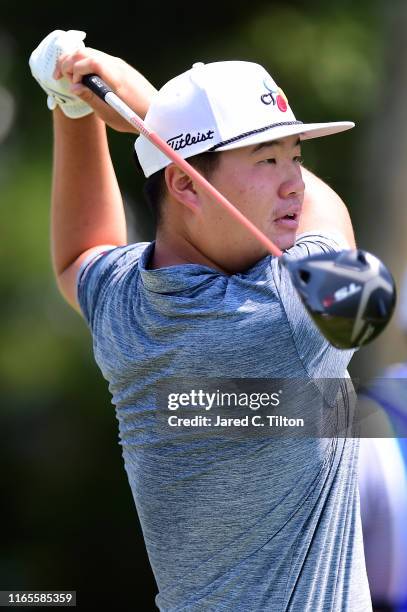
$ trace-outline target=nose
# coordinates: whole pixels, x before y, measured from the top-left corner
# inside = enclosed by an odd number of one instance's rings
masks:
[[[302,178],[301,170],[300,166],[292,172],[290,176],[283,181],[280,186],[279,192],[279,196],[283,199],[288,198],[294,196],[303,196],[305,188],[305,184]]]

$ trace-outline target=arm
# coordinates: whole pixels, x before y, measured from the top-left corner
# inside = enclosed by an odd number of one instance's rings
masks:
[[[102,251],[109,245],[114,246],[125,245],[127,241],[125,216],[122,199],[109,152],[105,121],[119,131],[132,130],[131,126],[86,88],[79,89],[79,96],[94,108],[95,113],[79,119],[68,119],[58,107],[53,113],[54,131],[54,157],[51,214],[51,250],[53,267],[59,289],[70,305],[80,313],[76,295],[76,278],[81,264],[88,255]],[[144,117],[151,97],[155,90],[139,73],[117,58],[104,55],[103,65],[85,50],[72,55],[61,57],[56,69],[56,77],[66,75],[73,83],[79,82],[83,74],[96,72],[109,83],[140,115]]]
[[[53,267],[59,289],[70,305],[80,312],[76,297],[76,276],[83,259],[93,251],[101,250],[100,245],[126,245],[126,225],[122,199],[110,157],[104,122],[94,114],[76,120],[68,119],[58,107],[54,112],[54,157],[51,214],[51,251]]]
[[[298,234],[314,230],[332,232],[332,231],[340,233],[344,238],[351,249],[356,248],[354,234],[350,217],[346,206],[339,196],[335,192],[335,191],[309,171],[303,168],[303,179],[305,183],[305,191],[303,209],[298,230]]]

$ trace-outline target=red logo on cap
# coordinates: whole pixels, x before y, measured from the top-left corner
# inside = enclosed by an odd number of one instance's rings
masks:
[[[288,106],[287,99],[284,93],[280,87],[278,90],[277,101],[277,105],[280,111],[285,112],[287,111]]]

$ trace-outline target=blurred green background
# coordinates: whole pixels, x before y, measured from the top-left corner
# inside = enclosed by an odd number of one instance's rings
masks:
[[[407,260],[406,164],[407,160],[407,2],[388,0],[274,1],[250,1],[143,3],[102,4],[91,2],[58,6],[54,3],[18,4],[3,0],[0,9],[0,200],[2,225],[0,281],[0,376],[1,401],[0,424],[1,505],[0,589],[76,589],[82,609],[104,603],[123,609],[154,610],[153,599],[156,590],[122,460],[115,415],[107,385],[94,362],[90,335],[84,321],[61,299],[52,274],[49,241],[49,216],[52,158],[51,117],[42,91],[31,77],[27,57],[45,35],[55,29],[85,29],[89,46],[120,56],[139,69],[158,87],[196,61],[245,58],[265,65],[288,96],[296,116],[305,121],[354,120],[358,127],[350,132],[303,144],[304,164],[335,188],[350,208],[358,245],[377,254],[389,266],[398,285]],[[133,165],[133,136],[109,132],[112,155],[125,202],[131,241],[153,238],[153,225],[141,196],[142,179]],[[353,376],[374,376],[383,366],[406,357],[406,348],[395,317],[381,338],[356,354],[350,369]]]

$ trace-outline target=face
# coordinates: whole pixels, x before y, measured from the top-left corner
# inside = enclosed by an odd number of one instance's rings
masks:
[[[299,136],[293,136],[276,141],[222,152],[219,164],[209,180],[224,196],[282,250],[286,249],[294,244],[302,208],[304,193],[304,184],[301,173],[301,155]],[[267,254],[265,248],[221,206],[209,198],[205,192],[197,188],[200,204],[199,213],[194,216],[190,224],[191,238],[200,251],[221,267],[232,272],[242,270],[252,265]]]

